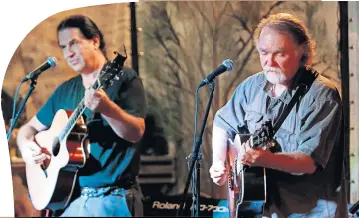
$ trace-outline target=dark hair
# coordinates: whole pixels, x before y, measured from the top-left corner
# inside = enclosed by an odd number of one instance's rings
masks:
[[[57,29],[57,33],[62,30],[68,28],[78,28],[84,36],[84,37],[88,39],[92,39],[97,36],[99,37],[100,41],[100,45],[99,47],[102,52],[106,58],[105,43],[102,33],[94,22],[89,17],[82,15],[73,15],[66,18],[58,25]]]
[[[306,44],[308,49],[303,55],[301,61],[304,65],[309,66],[312,64],[313,58],[315,54],[315,41],[311,37],[307,28],[304,23],[294,16],[290,14],[286,13],[277,13],[279,14],[270,15],[267,17],[262,19],[258,25],[254,33],[254,38],[256,43],[258,43],[259,36],[263,28],[267,26],[275,30],[283,32],[288,32],[293,38],[298,45]]]

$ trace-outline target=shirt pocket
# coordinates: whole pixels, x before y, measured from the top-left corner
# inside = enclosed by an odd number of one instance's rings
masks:
[[[289,152],[293,152],[297,150],[298,149],[298,145],[296,141],[296,136],[295,134],[290,132],[286,129],[284,128],[280,128],[274,137],[274,139],[278,142],[282,149],[282,151]]]
[[[286,118],[280,127],[276,134],[274,138],[278,141],[282,148],[282,151],[289,152],[293,152],[297,150],[298,148],[298,144],[296,139],[297,137],[296,133],[298,121],[297,123],[297,117],[294,110],[292,110],[288,116]]]
[[[260,113],[253,111],[248,111],[245,115],[245,117],[244,118],[248,128],[249,132],[252,134],[257,130],[261,128],[263,122],[263,118],[264,116]]]

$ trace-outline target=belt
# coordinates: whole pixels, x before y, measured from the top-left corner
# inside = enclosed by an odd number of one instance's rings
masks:
[[[81,196],[84,197],[98,197],[110,195],[115,195],[119,196],[124,197],[128,191],[126,189],[114,186],[109,186],[111,187],[102,187],[98,188],[86,187],[82,187],[81,190]]]
[[[115,184],[117,185],[102,187],[95,188],[93,187],[81,187],[81,196],[88,197],[98,197],[102,196],[111,195],[125,196],[129,189],[130,189],[137,186],[138,184],[137,180],[136,179],[134,180],[128,180],[122,181],[121,180],[120,185]]]

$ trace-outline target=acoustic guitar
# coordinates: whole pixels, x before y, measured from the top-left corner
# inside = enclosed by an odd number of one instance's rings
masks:
[[[244,146],[247,142],[253,149],[271,149],[276,145],[272,139],[272,130],[270,122],[265,122],[260,129],[254,134],[237,134],[233,141],[228,139],[226,164],[227,172],[227,196],[229,212],[229,216],[232,218],[243,217],[247,218],[258,217],[262,217],[263,207],[267,199],[266,182],[266,169],[262,167],[252,167],[244,166],[238,159],[239,154],[245,151]]]

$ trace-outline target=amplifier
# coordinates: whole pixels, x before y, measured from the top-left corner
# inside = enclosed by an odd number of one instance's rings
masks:
[[[175,217],[178,210],[180,206],[182,195],[169,196],[159,195],[154,195],[152,196],[145,196],[144,205],[144,216],[168,216]],[[200,208],[199,217],[229,217],[228,209],[226,200],[214,199],[212,198],[200,197],[199,201],[200,203]],[[192,195],[187,195],[185,203],[185,207],[182,211],[182,216],[190,217],[191,215],[192,199]]]

